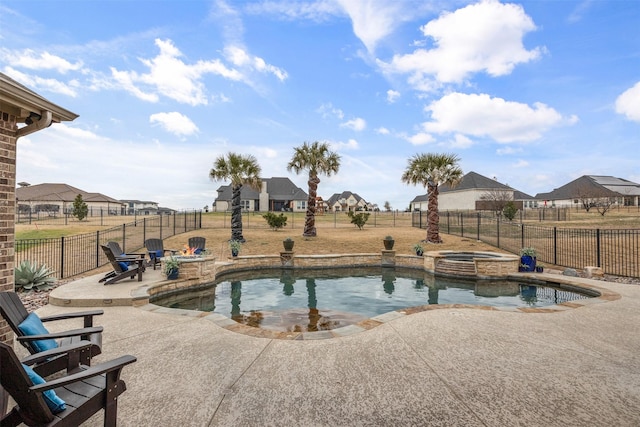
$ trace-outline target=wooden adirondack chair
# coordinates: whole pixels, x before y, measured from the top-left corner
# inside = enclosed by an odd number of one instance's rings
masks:
[[[188,239],[188,244],[189,248],[194,248],[197,250],[196,253],[199,253],[206,249],[205,248],[206,238],[202,237],[192,237]]]
[[[59,348],[84,340],[89,341],[92,345],[89,350],[83,355],[82,364],[90,365],[90,358],[101,353],[103,327],[93,327],[93,317],[104,314],[103,310],[94,310],[48,316],[38,318],[44,323],[60,320],[79,318],[83,319],[83,328],[54,333],[34,335],[27,335],[21,331],[20,326],[27,318],[29,314],[19,297],[14,291],[0,292],[0,313],[16,335],[18,342],[22,345],[33,355],[41,352],[36,341],[45,340],[55,340]],[[66,362],[52,356],[46,363],[34,368],[40,375],[47,376],[66,368]]]
[[[135,357],[128,355],[90,367],[78,365],[66,375],[50,380],[45,381],[28,373],[29,360],[23,365],[10,346],[0,342],[0,387],[13,398],[16,404],[7,414],[0,413],[0,426],[12,427],[24,424],[31,426],[65,426],[76,427],[93,416],[97,412],[104,409],[104,426],[117,426],[117,399],[126,389],[126,384],[120,377],[123,367],[136,361]],[[63,401],[54,414],[47,402],[52,399],[50,389]],[[63,347],[56,350],[59,356],[67,352]],[[74,359],[69,354],[67,359]]]
[[[163,240],[158,238],[150,238],[145,241],[145,246],[149,254],[150,260],[149,262],[153,265],[153,269],[155,270],[157,265],[161,263],[160,258],[164,257],[167,252],[174,253],[178,251],[171,249],[164,249],[163,244]]]
[[[99,282],[104,282],[104,286],[115,283],[127,277],[134,278],[137,274],[138,278],[138,281],[142,281],[142,274],[145,268],[144,263],[144,258],[139,257],[137,258],[130,258],[116,257],[112,250],[109,246],[101,245],[101,247],[112,266],[113,272],[109,273],[99,280]],[[137,265],[128,265],[133,263]]]

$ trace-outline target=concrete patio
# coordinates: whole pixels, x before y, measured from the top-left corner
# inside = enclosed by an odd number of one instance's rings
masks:
[[[106,313],[95,322],[104,326],[103,352],[98,361],[130,353],[139,360],[122,371],[128,388],[119,401],[119,426],[423,426],[636,426],[640,424],[640,306],[640,286],[566,277],[619,294],[620,298],[547,313],[530,313],[447,307],[396,317],[370,330],[329,339],[287,340],[262,338],[237,333],[220,326],[218,317],[189,312],[166,313],[153,306],[132,307],[132,296],[161,277],[159,271],[147,270],[143,282],[125,280],[105,287],[94,276],[64,285],[51,292],[52,303],[38,310],[41,315],[77,310],[90,306],[103,306]],[[102,416],[96,416],[85,425],[102,425]]]

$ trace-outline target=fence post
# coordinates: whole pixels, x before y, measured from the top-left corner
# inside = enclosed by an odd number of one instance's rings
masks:
[[[146,216],[143,220],[143,242],[147,241],[146,240],[146,218],[147,220]]]
[[[96,231],[96,247],[95,245],[96,261],[95,268],[97,268],[99,267],[99,263],[100,241],[100,230]]]
[[[481,216],[479,211],[477,214],[477,241],[480,241],[480,234],[481,220]]]
[[[103,210],[101,207],[100,212],[100,217],[101,221],[100,222],[101,226],[103,226]]]
[[[497,228],[496,232],[497,242],[496,244],[499,249],[500,247],[500,219],[498,218],[496,218],[496,222]]]
[[[464,222],[463,218],[464,218],[462,211],[460,214],[460,221],[461,237],[464,237]]]
[[[122,227],[122,249],[125,254],[126,252],[126,223],[124,223]]]
[[[450,213],[451,212],[447,211],[447,233],[450,234]],[[429,212],[427,209],[427,225],[428,223],[428,218]],[[428,225],[427,226],[428,228]]]
[[[177,214],[174,214],[173,217],[173,234],[171,235],[175,235],[176,233],[176,218]],[[226,213],[225,216],[226,218]]]
[[[522,224],[521,231],[521,243],[520,247],[523,248],[525,247],[525,224]]]
[[[554,226],[553,229],[553,253],[554,265],[558,265],[557,258],[557,226]]]
[[[600,232],[600,228],[596,229],[596,241],[597,261],[597,267],[601,267],[601,245]]]
[[[63,235],[61,238],[61,256],[60,273],[60,277],[61,279],[65,277],[64,274],[64,262],[65,256],[64,258],[65,249],[64,251],[65,245],[64,246],[65,238]]]

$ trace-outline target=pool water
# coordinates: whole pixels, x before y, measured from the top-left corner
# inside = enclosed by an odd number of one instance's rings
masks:
[[[328,330],[353,324],[378,315],[410,307],[440,304],[465,304],[501,307],[544,307],[589,296],[550,287],[526,285],[508,281],[469,281],[440,278],[419,270],[373,267],[369,268],[343,268],[315,270],[285,270],[271,269],[259,271],[232,273],[223,276],[215,283],[191,289],[158,296],[152,299],[151,303],[166,307],[214,312],[225,315],[240,323],[263,328],[288,331],[307,331]]]

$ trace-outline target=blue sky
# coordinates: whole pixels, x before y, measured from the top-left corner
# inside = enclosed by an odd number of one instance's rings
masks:
[[[216,157],[231,152],[255,155],[265,177],[286,176],[307,191],[306,177],[285,170],[295,147],[306,141],[327,141],[342,158],[339,174],[322,178],[318,191],[325,198],[347,189],[382,207],[387,200],[393,208],[403,210],[424,188],[404,185],[400,180],[409,158],[418,153],[456,153],[464,173],[474,171],[532,195],[550,191],[582,175],[611,175],[640,183],[640,1],[412,1],[408,0],[232,1],[167,0],[113,1],[1,1],[0,6],[0,70],[55,103],[80,115],[75,121],[56,125],[18,140],[17,181],[65,183],[120,199],[150,200],[175,209],[199,209],[212,203],[222,182],[212,182],[207,175]]]

